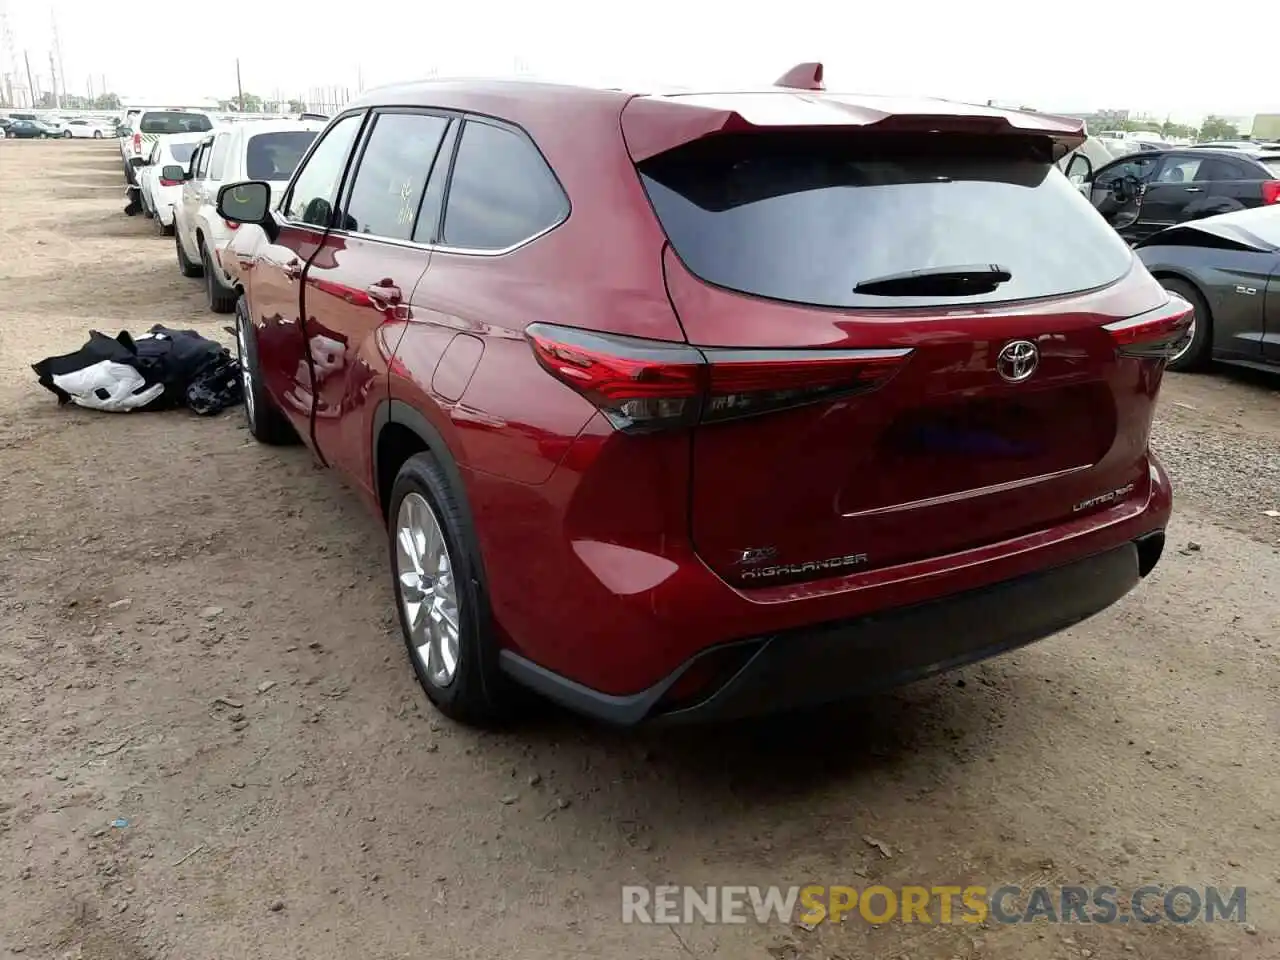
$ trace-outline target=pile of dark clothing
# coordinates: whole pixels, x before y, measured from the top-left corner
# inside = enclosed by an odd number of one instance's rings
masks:
[[[239,362],[225,347],[190,330],[173,330],[158,324],[137,338],[123,331],[113,338],[92,330],[88,342],[74,353],[45,359],[33,365],[40,383],[55,394],[61,404],[71,403],[90,409],[112,412],[165,409],[184,406],[201,415],[212,415],[243,401],[243,384]]]

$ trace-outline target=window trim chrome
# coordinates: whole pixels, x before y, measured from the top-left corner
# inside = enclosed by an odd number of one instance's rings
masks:
[[[494,116],[427,105],[395,104],[367,104],[344,112],[334,117],[313,143],[310,150],[300,161],[291,180],[276,209],[283,221],[291,227],[311,230],[325,237],[333,235],[364,240],[409,249],[474,257],[496,257],[505,256],[531,244],[563,226],[573,215],[573,202],[558,175],[532,136],[517,124]],[[523,138],[533,147],[564,197],[567,209],[562,217],[530,236],[504,248],[494,249],[471,248],[440,243],[430,243],[349,231],[335,226],[325,227],[290,218],[283,213],[299,173],[329,129],[350,116],[363,116],[353,146],[353,151],[339,185],[338,194],[341,199],[348,194],[350,184],[347,179],[354,161],[357,174],[371,122],[379,112],[415,112],[447,116],[462,125],[455,141],[441,215],[442,227],[446,214],[456,158],[468,122],[478,122],[514,133]]]

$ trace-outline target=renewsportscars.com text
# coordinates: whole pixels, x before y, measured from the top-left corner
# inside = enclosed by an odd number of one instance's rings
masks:
[[[798,923],[811,925],[859,920],[870,924],[901,923],[930,924],[1027,923],[1031,922],[1119,924],[1186,923],[1223,921],[1246,922],[1246,888],[1147,885],[1126,890],[1110,885],[1089,886],[1079,885],[1021,887],[1008,885],[991,888],[983,886],[827,886],[814,884],[802,886],[623,886],[622,891],[622,919],[624,923],[665,924],[723,923]]]

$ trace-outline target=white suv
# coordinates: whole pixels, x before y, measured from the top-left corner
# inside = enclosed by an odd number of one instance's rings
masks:
[[[136,168],[143,165],[156,140],[169,136],[211,132],[215,126],[209,115],[205,112],[173,109],[175,110],[145,110],[136,117],[132,130],[121,139],[121,151],[129,184],[136,184]]]
[[[238,296],[222,264],[223,254],[237,227],[220,218],[215,208],[219,187],[225,183],[250,180],[267,182],[275,192],[284,189],[303,155],[326,124],[322,121],[281,119],[242,122],[219,130],[199,144],[183,186],[181,200],[175,207],[176,251],[179,267],[185,276],[205,276],[209,306],[214,312],[230,313]]]

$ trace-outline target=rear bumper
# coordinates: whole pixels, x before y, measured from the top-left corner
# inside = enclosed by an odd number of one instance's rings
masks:
[[[879,614],[744,640],[704,650],[652,687],[633,695],[615,696],[593,691],[504,650],[499,656],[504,670],[520,682],[574,710],[616,724],[703,722],[734,719],[784,710],[816,706],[886,689],[1005,652],[1064,630],[1107,608],[1129,592],[1157,562],[1165,540],[1161,530],[1093,556],[999,583]],[[670,695],[682,677],[707,657],[718,657],[717,675],[693,697],[673,702]]]

